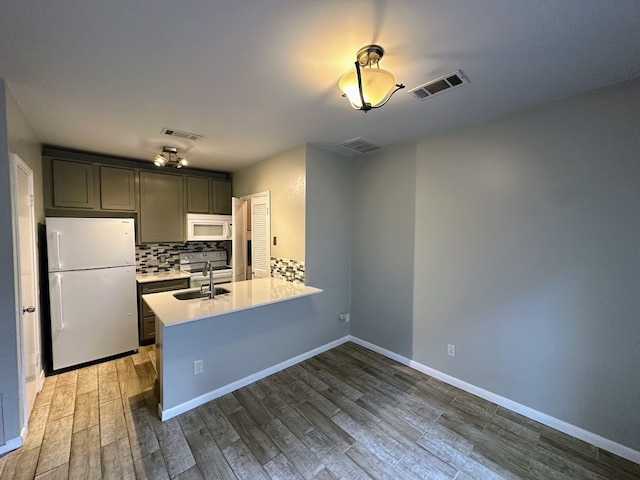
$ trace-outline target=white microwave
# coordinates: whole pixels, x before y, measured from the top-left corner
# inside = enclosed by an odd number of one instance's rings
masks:
[[[187,236],[187,241],[211,241],[232,240],[232,215],[194,214],[187,214],[186,218]]]

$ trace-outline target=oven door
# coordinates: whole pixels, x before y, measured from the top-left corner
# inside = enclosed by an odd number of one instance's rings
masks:
[[[214,273],[213,278],[214,285],[219,284],[225,283],[229,283],[233,281],[233,270],[225,270],[218,272]],[[205,286],[207,289],[209,286],[209,276],[197,275],[192,275],[190,278],[190,288],[198,287],[199,288]]]

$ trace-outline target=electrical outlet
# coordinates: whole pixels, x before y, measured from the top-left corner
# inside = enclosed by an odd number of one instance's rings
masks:
[[[455,357],[455,345],[451,344],[448,344],[447,347],[447,354],[450,356]]]
[[[339,320],[344,323],[349,323],[350,321],[350,313],[346,312],[344,313],[339,314]]]
[[[193,373],[194,375],[198,375],[203,373],[203,360],[202,359],[194,361],[193,368]]]

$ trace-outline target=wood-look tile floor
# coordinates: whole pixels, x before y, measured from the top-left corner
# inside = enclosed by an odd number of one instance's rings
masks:
[[[154,347],[144,347],[135,355],[47,378],[43,389],[38,395],[29,424],[29,435],[23,447],[0,458],[0,479],[183,479],[406,479],[561,479],[623,480],[640,479],[640,466],[431,378],[349,342],[163,423],[158,420],[153,385],[156,376]]]

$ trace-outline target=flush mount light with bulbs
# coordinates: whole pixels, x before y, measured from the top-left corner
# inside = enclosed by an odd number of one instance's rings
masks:
[[[366,112],[384,106],[394,93],[406,87],[402,84],[396,84],[395,76],[390,72],[379,67],[379,63],[384,54],[384,49],[378,45],[367,45],[358,51],[355,66],[355,71],[346,74],[339,80],[339,87],[354,109]]]
[[[164,146],[161,154],[156,154],[153,160],[155,165],[159,167],[172,166],[176,168],[181,168],[187,165],[186,157],[181,157],[178,155],[177,148],[169,146]]]

